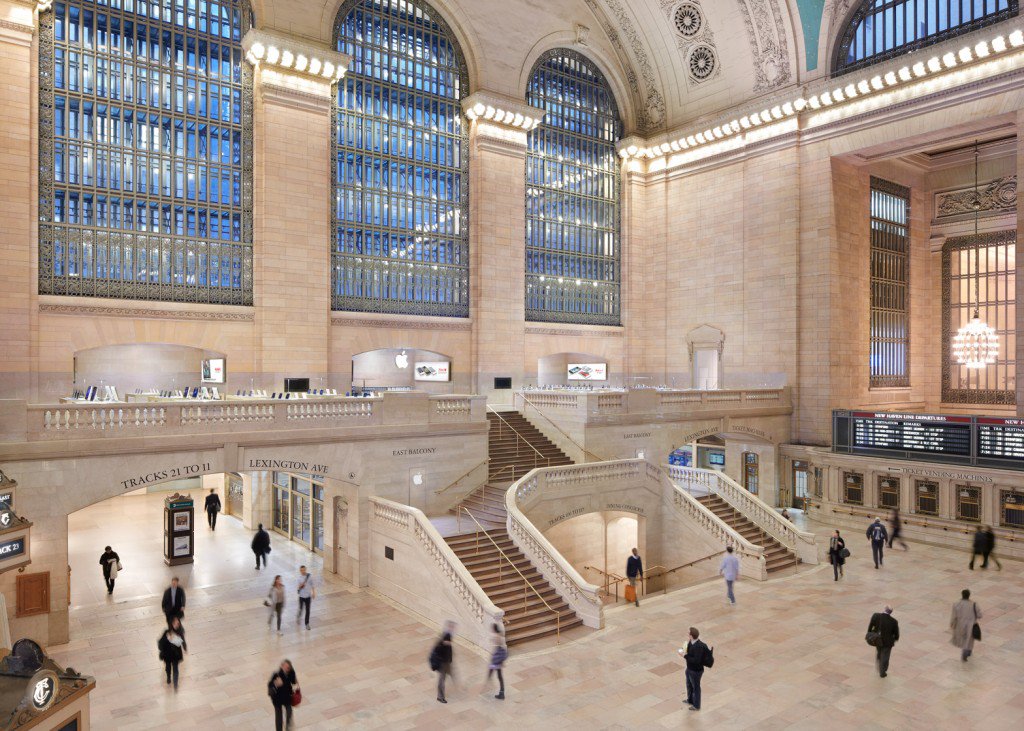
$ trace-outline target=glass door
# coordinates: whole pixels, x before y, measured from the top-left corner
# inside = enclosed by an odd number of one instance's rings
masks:
[[[750,492],[756,495],[758,492],[758,454],[751,452],[745,452],[743,455],[743,465],[744,469],[743,476],[743,486]]]
[[[273,527],[275,531],[288,535],[290,534],[289,516],[290,492],[287,487],[283,487],[275,482],[274,489],[273,512]]]
[[[806,502],[810,495],[808,487],[809,483],[809,467],[807,462],[795,460],[793,463],[792,485],[793,483],[792,507],[802,509],[806,509]]]
[[[244,496],[243,498],[243,480],[238,476],[230,475],[227,496],[227,510],[228,514],[238,517],[242,517]]]

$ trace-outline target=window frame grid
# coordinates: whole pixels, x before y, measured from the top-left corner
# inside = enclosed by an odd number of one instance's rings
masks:
[[[899,478],[895,478],[888,476],[880,475],[878,478],[878,499],[877,504],[879,508],[892,509],[900,510],[900,500],[901,482]],[[894,495],[895,499],[891,504],[887,504],[884,498],[887,495]]]
[[[38,290],[41,294],[233,305],[252,305],[252,168],[252,73],[241,52],[241,38],[253,22],[248,0],[224,0],[218,3],[233,31],[230,38],[200,30],[204,14],[190,14],[186,2],[160,7],[159,18],[144,10],[158,5],[140,0],[130,9],[92,2],[64,0],[64,40],[57,39],[57,3],[40,15],[39,76],[39,263]],[[109,162],[108,180],[113,181],[115,163],[120,189],[101,181],[57,180],[58,148],[92,150],[97,167]],[[76,193],[84,209],[86,199],[105,200],[123,225],[65,222],[72,207],[70,195],[57,207],[57,191]],[[92,132],[58,135],[58,97],[83,109],[97,105],[115,109],[117,114],[93,115]],[[69,67],[74,56],[91,59],[92,90],[56,83],[65,58]],[[208,175],[205,201],[200,200],[198,181],[191,197],[184,177],[185,196],[179,198],[173,190],[179,166],[183,177],[191,167]],[[236,172],[239,177],[239,203],[211,201],[213,168],[224,172],[229,197]],[[229,76],[210,72],[212,44],[228,50]],[[89,46],[68,21],[73,6],[81,16],[91,15]],[[228,238],[211,236],[213,225],[207,216],[207,236],[199,236],[202,218],[212,211],[227,225]],[[142,185],[138,170],[150,179],[155,159],[168,187],[154,190]],[[211,126],[221,131],[228,161],[215,160],[210,146]],[[227,118],[213,119],[213,86],[221,87],[216,106],[227,104]],[[104,16],[107,39],[117,30],[118,46],[99,40],[99,16]],[[159,103],[152,104],[151,77],[160,73]],[[174,130],[180,127],[186,140],[181,154],[174,150]],[[188,72],[187,59],[190,39],[196,51],[197,67]],[[132,191],[123,182],[127,157],[132,158]],[[200,127],[207,127],[207,156],[200,157]],[[184,64],[175,62],[176,35],[182,36]],[[121,93],[119,100],[100,95],[113,88],[115,73]],[[145,31],[146,55],[138,55],[139,28]],[[174,232],[175,210],[181,208],[183,233]],[[103,119],[112,141],[102,141],[98,120]],[[206,45],[206,68],[200,72],[199,48]],[[177,112],[173,101],[180,90],[185,108]],[[148,100],[139,99],[138,83],[146,83]],[[193,209],[195,234],[189,234],[188,208]],[[239,135],[238,163],[234,162],[233,135]],[[188,129],[195,129],[195,149],[190,153]],[[187,92],[197,94],[192,112],[188,109]],[[143,145],[141,129],[158,138]],[[87,64],[81,59],[76,66],[84,81]],[[202,116],[199,93],[210,99]],[[140,204],[147,229],[138,228]],[[238,241],[234,240],[234,215],[238,216]],[[131,129],[125,127],[126,112],[132,115]],[[115,213],[109,199],[116,200],[121,214]],[[140,119],[158,118],[140,128]],[[184,18],[180,25],[174,17],[177,12]],[[238,102],[237,122],[232,110]],[[161,230],[151,229],[155,219]]]
[[[1000,521],[999,524],[1002,527],[1017,530],[1024,530],[1024,494],[1021,493],[1014,489],[1000,489],[999,494]],[[1008,522],[1007,518],[1008,510],[1016,514],[1019,518],[1019,522]],[[1012,505],[1017,507],[1013,507],[1007,508]]]
[[[982,519],[982,498],[983,492],[981,487],[965,484],[954,484],[953,487],[956,493],[956,519],[958,520],[976,523],[981,523]],[[970,516],[965,514],[965,507],[974,506],[977,516]],[[966,491],[968,495],[962,495]]]
[[[1016,259],[1016,230],[1010,230],[948,238],[942,248],[942,401],[947,403],[997,405],[1013,406],[1016,402],[1016,349],[1008,346],[1009,335],[1017,337],[1015,321],[1016,299],[1007,293],[1016,288],[1016,265],[1009,267],[1010,247]],[[973,250],[978,247],[985,249],[995,248],[997,253],[996,296],[993,300],[988,297],[987,280],[991,279],[985,256],[980,256],[980,263],[985,267],[979,292],[982,299],[981,316],[999,334],[999,349],[996,363],[968,375],[967,386],[953,385],[954,373],[965,370],[953,360],[951,338],[966,320],[954,316],[955,312],[970,318],[976,305],[974,299]],[[968,273],[953,276],[953,257],[965,252],[968,260]],[[964,303],[953,301],[953,282],[961,282],[968,287],[968,297]],[[1001,373],[1008,380],[1012,377],[1014,385],[1006,388],[992,388],[987,384],[994,377],[997,385]],[[986,384],[984,388],[972,385],[980,373],[985,373]],[[998,265],[1000,249],[1006,267],[1000,272]],[[1000,290],[1005,294],[999,298]]]
[[[353,25],[382,19],[392,33],[396,25],[394,11],[369,7],[365,0],[350,0],[341,7],[334,21],[333,42],[338,50],[353,57],[352,65],[334,92],[332,107],[331,310],[455,317],[469,317],[470,294],[468,126],[460,105],[468,92],[468,68],[454,32],[424,0],[403,0],[413,19],[400,25],[406,30],[397,49],[382,42],[376,30],[359,40],[342,34],[351,17]],[[363,60],[367,54],[394,57],[420,47],[407,41],[410,35],[421,40],[426,34],[447,45],[452,65],[423,65],[416,54],[414,60],[394,66],[370,66]],[[392,140],[415,141],[416,135],[395,135],[405,129],[421,134],[428,130],[436,150],[451,147],[453,163],[434,162],[422,153],[410,155],[393,149]],[[385,223],[395,206],[413,222],[426,203],[433,207],[434,221],[452,218],[455,223],[441,233],[419,232],[403,224]],[[450,130],[434,129],[401,118],[408,110],[425,116],[447,108]],[[427,189],[441,190],[444,177],[450,178],[458,193],[445,199],[427,194]],[[442,77],[449,76],[456,96],[442,96]],[[380,109],[384,105],[403,114],[382,119]],[[411,260],[392,246],[405,241],[405,251],[417,257]],[[368,170],[379,178],[369,182],[360,178]],[[402,170],[406,174],[397,187],[391,182]],[[362,158],[362,163],[345,163],[347,158]],[[423,181],[422,195],[415,190],[418,181]],[[364,213],[377,214],[367,223]],[[415,88],[436,84],[438,89]],[[374,109],[367,110],[366,103],[372,100]]]
[[[967,22],[962,22],[960,13],[965,4],[959,0],[863,0],[850,16],[836,45],[832,61],[832,76],[837,77],[907,53],[1016,17],[1019,11],[1019,0],[1005,0],[1006,8],[999,9],[1000,0],[995,0],[996,10],[990,13],[987,9],[988,2],[982,3],[984,7],[980,17],[974,17],[974,3],[965,3],[972,16]],[[920,21],[919,9],[923,9],[927,26],[923,34],[907,40],[909,24]],[[867,52],[868,42],[867,21],[869,17],[884,19],[880,27],[872,23],[871,51]],[[856,52],[858,41],[862,44],[863,54],[851,60],[849,56],[852,47]],[[887,45],[886,29],[892,26],[894,44]],[[954,25],[950,25],[952,12],[955,8],[958,17]],[[888,46],[876,52],[875,47],[880,43]],[[901,43],[895,43],[897,34],[904,39]],[[934,31],[928,31],[934,23]]]
[[[863,506],[864,504],[864,474],[850,471],[844,471],[843,474],[842,488],[843,492],[841,501],[845,504]],[[860,491],[856,500],[851,499],[851,490]],[[852,480],[849,478],[857,478]]]
[[[911,263],[910,212],[910,189],[873,176],[870,180],[869,204],[870,230],[869,276],[870,281],[869,352],[869,388],[901,388],[910,386],[910,269]]]
[[[939,516],[941,507],[940,502],[940,487],[939,483],[927,480],[914,480],[914,510],[915,514],[934,516]],[[926,500],[934,498],[934,510],[927,510],[922,507],[922,496],[926,496]],[[930,486],[935,489],[932,491],[922,491],[920,486]]]
[[[543,53],[532,69],[526,97],[528,103],[546,111],[542,123],[528,133],[525,178],[525,312],[527,321],[620,326],[621,320],[621,172],[615,146],[621,137],[623,126],[611,86],[596,65],[587,57],[570,49],[556,48]],[[575,86],[589,92],[586,100],[595,104],[592,112],[584,115],[582,103],[565,102],[551,93],[560,83],[560,89]],[[578,188],[566,191],[565,179],[580,178],[567,184]],[[593,179],[585,186],[579,184],[589,176]],[[566,215],[575,213],[574,220],[565,220]],[[552,107],[565,110],[558,115]],[[546,213],[557,210],[552,219]],[[558,117],[558,126],[551,121]]]

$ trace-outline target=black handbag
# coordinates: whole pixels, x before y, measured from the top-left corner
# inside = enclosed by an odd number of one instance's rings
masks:
[[[875,647],[879,647],[881,643],[881,636],[879,632],[875,631],[868,631],[865,636],[865,640],[868,645]]]
[[[976,620],[972,627],[972,636],[973,640],[978,641],[982,640],[982,635],[980,625],[977,621],[977,608],[975,603],[974,606],[974,611]]]
[[[850,550],[844,547],[840,552],[840,556],[845,559],[845,558],[849,558],[851,555]]]

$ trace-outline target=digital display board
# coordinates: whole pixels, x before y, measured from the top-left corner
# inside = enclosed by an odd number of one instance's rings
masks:
[[[1009,419],[990,417],[977,417],[978,456],[986,457],[1024,460],[1024,419]]]
[[[904,414],[881,412],[853,412],[853,448],[907,451],[969,457],[971,453],[971,417],[918,414]]]

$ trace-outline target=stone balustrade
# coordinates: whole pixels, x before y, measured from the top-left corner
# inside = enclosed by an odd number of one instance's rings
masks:
[[[800,530],[769,505],[745,489],[726,475],[718,471],[666,464],[663,468],[671,480],[686,493],[717,494],[735,509],[798,556],[804,564],[818,564],[818,552],[814,533]]]

